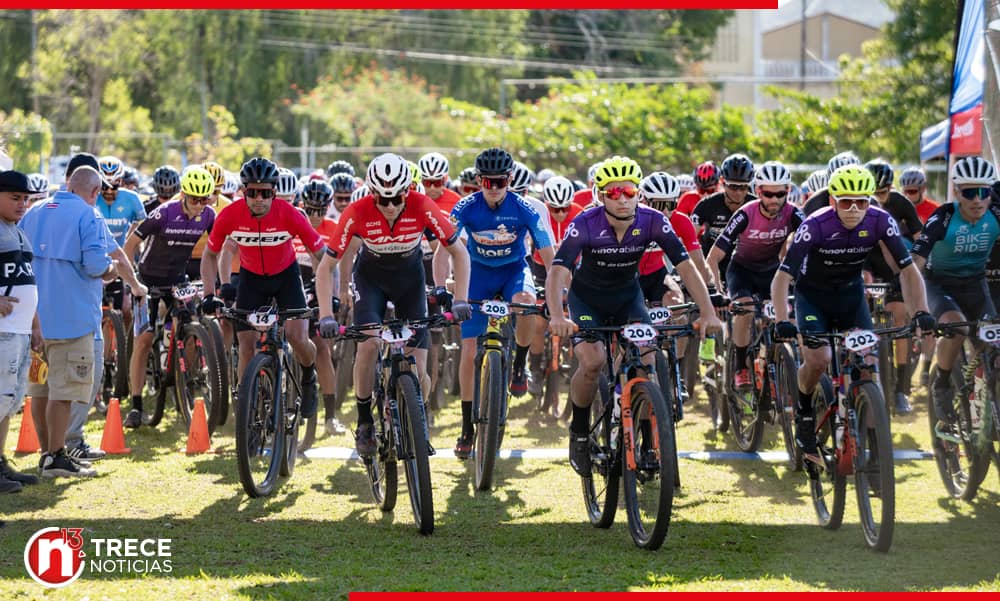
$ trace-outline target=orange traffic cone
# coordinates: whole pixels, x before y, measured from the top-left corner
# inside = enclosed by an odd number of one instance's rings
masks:
[[[109,403],[106,417],[106,421],[101,441],[100,448],[109,454],[130,454],[132,449],[125,447],[125,445],[119,398],[112,397]]]
[[[25,397],[21,423],[17,445],[15,449],[15,453],[34,453],[40,451],[40,446],[36,430],[33,421],[31,406],[31,396]]]
[[[210,444],[205,405],[202,397],[196,397],[189,430],[189,437],[187,442],[186,451],[187,454],[203,453],[210,450]]]

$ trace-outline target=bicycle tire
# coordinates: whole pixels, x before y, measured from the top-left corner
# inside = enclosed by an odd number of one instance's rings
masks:
[[[547,335],[545,337],[544,348],[541,359],[541,363],[545,374],[542,394],[538,395],[536,399],[536,409],[542,413],[550,412],[553,405],[553,401],[558,402],[558,370],[552,370],[553,356],[553,352],[551,336]]]
[[[688,341],[684,356],[681,360],[682,376],[684,387],[688,395],[688,399],[692,400],[696,398],[696,385],[700,379],[700,360],[697,353],[696,338],[693,338]]]
[[[661,547],[669,528],[673,504],[674,482],[673,472],[676,449],[672,423],[672,410],[668,407],[657,386],[647,380],[634,383],[632,390],[632,404],[634,452],[635,469],[630,469],[627,461],[623,460],[623,485],[626,511],[629,530],[635,544],[640,548],[653,551]],[[641,421],[648,421],[648,428],[642,426]],[[644,493],[652,497],[646,502]],[[627,453],[628,449],[622,448],[623,453]]]
[[[474,446],[474,453],[475,464],[474,483],[476,490],[485,491],[491,490],[496,460],[499,449],[504,387],[502,360],[499,351],[486,350],[478,370],[480,382],[477,414],[473,416],[476,423]]]
[[[857,451],[854,457],[855,488],[861,525],[868,546],[880,552],[887,552],[891,546],[894,531],[895,511],[895,485],[893,451],[888,414],[882,392],[875,382],[862,382],[856,389],[854,398],[858,427]],[[872,458],[876,459],[876,464],[872,466]]]
[[[939,474],[948,494],[955,499],[971,500],[975,497],[988,469],[988,456],[984,461],[974,444],[971,429],[971,408],[968,395],[958,392],[956,396],[959,419],[958,424],[962,440],[961,444],[945,441],[937,436],[935,429],[938,419],[932,398],[929,403],[928,420],[932,449]],[[962,373],[962,364],[956,363],[952,370],[953,387],[957,391],[967,390]],[[934,389],[937,369],[932,366],[932,378],[929,385],[930,391]]]
[[[127,398],[129,393],[129,359],[130,355],[127,350],[127,336],[122,313],[112,308],[102,311],[111,324],[109,335],[103,343],[112,347],[112,360],[104,363],[106,371],[109,365],[113,366],[112,374],[105,373],[105,381],[110,384],[111,388],[105,390],[101,398],[104,414],[111,397],[122,399]],[[107,355],[107,347],[104,354]],[[103,361],[103,357],[98,359]],[[98,409],[102,409],[99,404]]]
[[[555,419],[565,421],[571,418],[572,412],[572,402],[570,398],[570,392],[572,378],[571,374],[575,374],[578,368],[578,361],[574,355],[571,355],[567,369],[560,367],[560,374],[561,382],[565,384],[566,394],[562,395],[550,408],[551,413]]]
[[[430,535],[434,529],[433,493],[431,481],[429,459],[429,444],[424,416],[423,404],[419,394],[420,389],[413,374],[405,372],[399,375],[397,382],[397,394],[399,398],[400,416],[400,424],[403,444],[407,447],[402,454],[404,458],[404,468],[411,505],[418,530],[421,534]]]
[[[218,320],[212,318],[204,317],[201,321],[215,344],[215,351],[219,370],[221,396],[217,407],[213,407],[213,416],[209,418],[214,420],[219,427],[226,424],[230,410],[231,394],[230,372],[228,365],[224,337]]]
[[[795,442],[794,428],[795,407],[797,403],[798,391],[797,369],[793,355],[786,343],[778,346],[775,388],[778,398],[774,400],[775,409],[779,414],[785,450],[788,456],[787,465],[791,471],[801,471],[803,467],[802,451]]]
[[[250,362],[240,383],[237,401],[235,431],[238,474],[243,488],[250,497],[255,498],[271,495],[276,485],[283,456],[284,437],[280,418],[281,412],[277,409],[276,368],[273,355],[258,353]],[[267,467],[263,471],[263,477],[257,478],[254,472],[261,469],[253,464],[258,456]]]
[[[676,425],[679,415],[679,403],[674,394],[673,372],[669,369],[665,353],[657,350],[655,360],[655,369],[659,388],[667,407],[671,409],[671,419],[670,424],[673,437],[676,443]],[[673,463],[674,483],[675,488],[681,488],[679,469],[679,461],[677,447],[675,442],[672,463]]]
[[[728,374],[724,385],[727,392],[729,423],[730,428],[737,446],[742,452],[753,453],[759,449],[763,436],[764,421],[761,415],[761,403],[756,388],[752,385],[749,394],[753,396],[754,400],[748,414],[746,402],[738,397],[742,394],[730,385],[732,378],[733,372]],[[737,367],[735,356],[736,352],[734,344],[727,344],[727,363],[732,371]],[[753,356],[752,348],[747,349],[748,358]]]
[[[819,525],[825,529],[836,530],[842,525],[846,501],[846,477],[837,470],[836,444],[834,422],[837,418],[835,414],[817,429],[817,444],[824,466],[820,468],[810,464],[807,474],[811,497]],[[822,374],[819,384],[821,394],[814,396],[814,413],[817,420],[821,420],[829,405],[837,402],[832,382],[827,374]]]
[[[163,340],[154,338],[152,346],[147,357],[146,376],[143,398],[142,423],[151,427],[157,427],[161,422],[165,411],[166,401],[166,374],[161,370],[160,357]]]
[[[377,446],[376,456],[363,458],[370,485],[370,490],[374,500],[381,510],[385,512],[393,511],[396,504],[398,488],[398,475],[395,452],[392,446],[392,438],[391,431],[386,430],[387,417],[383,415],[384,399],[380,391],[372,396],[372,406]]]
[[[193,342],[196,350],[196,365],[190,365],[185,356],[182,361],[180,348],[174,348],[174,399],[185,428],[190,426],[196,398],[200,397],[204,400],[209,434],[213,434],[218,423],[219,400],[222,396],[222,380],[219,374],[220,367],[215,349],[215,343],[208,331],[200,322],[188,322],[180,328],[181,339],[184,343],[184,353],[189,355],[188,350]]]
[[[336,394],[338,399],[344,399],[348,398],[348,392],[353,384],[353,358],[356,356],[357,346],[355,341],[350,339],[341,339],[335,347],[336,369],[335,386],[336,384]]]
[[[590,477],[581,477],[585,507],[592,525],[599,528],[608,528],[613,524],[618,502],[621,479],[621,458],[618,450],[612,450],[611,437],[611,411],[605,411],[612,401],[609,380],[603,371],[599,376],[598,389],[591,404],[590,437],[592,464]],[[616,436],[620,441],[620,432]]]
[[[290,477],[293,473],[300,445],[299,436],[302,418],[300,411],[301,399],[295,395],[296,387],[292,382],[301,382],[301,365],[293,358],[286,364],[288,368],[284,372],[282,382],[282,391],[281,398],[284,402],[281,418],[282,429],[284,433],[283,460],[279,468],[279,475],[283,477]],[[315,434],[315,424],[312,430]]]
[[[896,373],[894,361],[894,346],[893,341],[890,337],[882,336],[879,339],[878,351],[879,355],[879,377],[881,384],[885,399],[894,399],[897,386],[896,379]]]
[[[716,432],[723,433],[728,431],[730,424],[728,405],[724,393],[729,371],[725,365],[717,360],[711,370],[715,379],[714,384],[706,384],[703,379],[702,384],[705,391],[709,406],[711,421]],[[716,341],[716,358],[721,357],[720,345]]]

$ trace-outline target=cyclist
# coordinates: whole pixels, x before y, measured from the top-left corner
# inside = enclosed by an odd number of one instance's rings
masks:
[[[458,194],[450,190],[446,186],[449,180],[449,163],[447,158],[439,153],[433,152],[424,155],[417,161],[418,169],[421,179],[426,191],[426,195],[434,201],[442,211],[448,214],[461,198]]]
[[[807,202],[812,195],[827,187],[829,179],[829,172],[825,169],[819,169],[811,173],[803,183],[801,187],[803,194],[803,202]]]
[[[724,230],[733,214],[747,202],[757,199],[749,190],[754,174],[754,163],[744,154],[733,154],[726,158],[721,165],[720,176],[723,183],[722,191],[705,197],[695,208],[691,215],[691,219],[695,227],[700,230],[699,242],[703,248],[711,249],[716,239]],[[727,272],[728,261],[724,261],[719,267],[723,274]],[[722,287],[723,281],[716,281],[716,285]],[[717,296],[714,303],[720,304]]]
[[[319,258],[324,247],[322,239],[301,212],[285,202],[273,202],[279,174],[277,165],[264,157],[254,157],[243,164],[240,174],[246,195],[224,208],[218,215],[210,235],[201,264],[201,278],[205,285],[204,309],[207,314],[218,310],[220,302],[216,300],[209,282],[215,282],[218,272],[217,257],[228,237],[238,244],[241,269],[237,287],[223,280],[219,295],[224,302],[235,300],[237,309],[254,310],[275,301],[279,310],[304,309],[306,305],[302,282],[291,241],[298,236],[309,251]],[[315,415],[317,402],[315,363],[316,350],[308,335],[308,320],[295,319],[285,322],[284,331],[296,359],[302,367],[301,386],[303,393],[301,412],[302,418],[309,419]],[[237,327],[239,346],[239,374],[243,372],[253,355],[257,338],[256,332],[241,323]]]
[[[603,162],[593,177],[602,206],[590,208],[575,219],[568,230],[550,270],[546,285],[546,299],[550,313],[550,332],[561,337],[572,336],[581,325],[624,325],[632,320],[650,321],[638,282],[638,264],[649,242],[656,242],[674,265],[686,287],[701,309],[701,316],[697,323],[704,335],[720,331],[722,324],[715,315],[704,283],[673,230],[667,217],[648,207],[638,206],[639,184],[642,178],[641,170],[636,162],[626,157],[615,156]],[[574,353],[580,365],[571,379],[570,392],[573,408],[570,430],[569,454],[571,466],[581,475],[590,476],[590,451],[588,441],[591,402],[597,389],[598,375],[605,362],[603,343],[582,342],[574,339]],[[562,313],[562,290],[568,286],[571,322]],[[571,270],[582,255],[581,263],[571,278]],[[652,362],[653,354],[646,356]]]
[[[142,243],[146,243],[137,261],[136,270],[142,283],[149,288],[169,288],[185,279],[186,266],[195,245],[204,233],[211,231],[216,215],[210,205],[215,184],[212,175],[203,168],[193,167],[186,170],[181,179],[179,199],[167,202],[155,209],[152,214],[139,225],[126,241],[124,248],[130,258],[136,256]],[[167,311],[172,308],[173,297],[167,293],[160,298],[147,297],[150,325],[134,339],[130,361],[131,406],[123,425],[128,428],[138,428],[142,423],[142,394],[145,384],[146,366],[152,342],[161,299]],[[178,330],[175,322],[173,332]]]
[[[140,183],[138,171],[132,167],[126,167],[121,179],[121,188],[137,193],[138,188]]]
[[[809,215],[796,231],[791,244],[771,284],[771,293],[776,314],[776,336],[783,339],[792,338],[800,331],[804,334],[856,328],[871,329],[872,323],[865,297],[862,274],[865,258],[873,248],[883,247],[899,267],[903,296],[917,326],[926,333],[934,328],[934,319],[928,312],[922,279],[903,243],[898,226],[890,214],[870,203],[876,184],[871,172],[855,163],[834,170],[828,189],[832,206]],[[814,348],[807,344],[802,347],[803,362],[798,372],[798,397],[796,411],[796,442],[810,460],[818,463],[813,395],[821,376],[830,364],[832,352],[826,343]],[[797,325],[788,321],[788,293],[794,279],[795,285],[795,309]]]
[[[534,173],[525,165],[518,161],[514,161],[514,168],[511,174],[511,181],[508,187],[509,190],[519,195],[532,206],[541,218],[541,222],[550,240],[554,240],[553,233],[550,224],[550,220],[543,218],[548,212],[546,204],[540,200],[530,195],[529,191],[535,179]]]
[[[721,170],[711,161],[706,161],[697,166],[692,177],[696,187],[694,190],[684,193],[680,198],[676,210],[683,214],[690,216],[701,200],[718,192]]]
[[[933,315],[943,324],[972,320],[996,314],[984,274],[991,249],[1000,234],[1000,208],[990,205],[990,188],[997,179],[996,171],[991,163],[976,155],[957,160],[951,170],[951,180],[958,203],[946,203],[934,212],[913,248],[914,263],[926,273],[927,294]],[[937,341],[937,367],[932,389],[933,406],[939,421],[934,428],[937,435],[961,443],[956,426],[958,417],[953,404],[955,392],[950,373],[966,336],[959,334]]]
[[[354,167],[346,161],[342,160],[336,160],[329,165],[326,171],[327,178],[332,179],[337,173],[345,173],[354,178],[356,177],[356,173]]]
[[[49,182],[47,177],[41,173],[32,173],[27,176],[28,182],[28,186],[31,192],[28,196],[29,206],[39,201],[49,197]]]
[[[475,167],[467,167],[460,172],[460,187],[457,193],[462,197],[475,193],[480,189],[476,176]]]
[[[794,184],[790,184],[787,201],[794,206],[801,209],[804,203],[802,188]]]
[[[804,213],[808,216],[814,212],[830,205],[829,191],[825,188],[811,190],[810,196],[803,209]],[[831,178],[834,171],[843,166],[852,165],[862,165],[860,160],[852,151],[845,151],[836,155],[829,160],[827,164],[827,179]]]
[[[708,263],[716,280],[721,282],[719,265],[731,255],[725,279],[728,296],[738,302],[750,302],[755,296],[760,300],[771,299],[771,283],[777,270],[786,241],[805,219],[801,211],[786,200],[791,186],[791,174],[781,162],[768,161],[759,167],[754,178],[758,199],[747,203],[735,212],[708,255]],[[750,392],[751,381],[747,359],[751,328],[754,316],[751,312],[733,316],[732,341],[735,348],[736,366],[732,366],[736,391]]]
[[[471,262],[469,298],[489,300],[499,295],[507,302],[534,304],[536,300],[531,273],[526,260],[526,239],[529,235],[547,269],[553,257],[552,239],[540,214],[525,198],[509,189],[515,168],[513,157],[504,149],[493,147],[483,151],[476,157],[475,165],[482,190],[462,199],[450,213],[457,232],[468,231],[468,248]],[[461,459],[469,458],[473,439],[472,406],[474,391],[474,366],[477,347],[476,338],[486,330],[487,317],[477,308],[470,319],[461,324],[462,338],[459,376],[462,406],[462,431],[455,448],[455,455]],[[521,316],[516,323],[515,344],[510,391],[514,396],[527,393],[526,358],[537,321]],[[448,271],[441,255],[435,258],[435,281],[441,281]]]
[[[221,190],[225,183],[225,172],[222,166],[212,161],[208,161],[200,165],[212,175],[214,184],[209,205],[217,215],[226,207],[230,205],[231,201],[221,194]],[[187,268],[187,274],[193,281],[201,278],[201,261],[208,239],[208,233],[205,233],[194,247]],[[225,320],[220,324],[226,336],[227,344],[231,341],[230,323]],[[235,255],[233,271],[238,273],[239,269],[238,255]],[[205,286],[213,290],[217,283],[203,282]]]
[[[452,310],[458,320],[468,317],[470,309],[467,302],[468,278],[468,255],[463,245],[453,243],[457,240],[456,231],[447,218],[428,197],[410,189],[412,175],[405,158],[388,152],[377,157],[368,166],[366,182],[372,193],[349,205],[342,216],[317,271],[317,292],[320,308],[320,332],[325,337],[333,337],[339,328],[333,313],[333,272],[353,237],[361,238],[362,247],[354,266],[354,324],[381,323],[389,301],[394,304],[396,317],[402,319],[421,319],[427,316],[425,281],[420,243],[426,229],[430,229],[455,261],[456,289]],[[354,368],[354,378],[358,417],[355,439],[358,455],[365,457],[373,455],[376,449],[371,404],[375,361],[378,345],[376,340],[370,339],[358,345]],[[407,345],[414,356],[418,379],[422,382],[426,371],[427,328],[419,328]]]
[[[347,207],[353,200],[353,194],[360,188],[355,177],[347,173],[335,173],[330,179],[330,184],[333,190],[334,195],[326,216],[332,219],[336,222]]]
[[[585,209],[593,205],[597,200],[597,194],[594,187],[595,185],[594,177],[596,172],[600,165],[600,162],[592,164],[588,170],[587,187],[578,191],[574,196],[573,203],[581,208]]]
[[[102,201],[98,201],[97,206],[118,246],[124,245],[127,236],[147,216],[142,201],[136,193],[122,187],[122,179],[126,170],[120,159],[111,155],[102,157],[98,160],[101,172],[108,185],[102,188]],[[131,300],[124,295],[124,281],[120,277],[105,285],[105,294],[114,308],[120,311],[126,324],[130,324],[132,315]],[[111,351],[109,346],[107,353]]]
[[[299,188],[299,183],[298,179],[293,172],[289,169],[281,167],[279,170],[279,176],[274,188],[275,192],[275,197],[279,200],[298,206],[296,201]]]
[[[679,186],[682,195],[696,189],[696,185],[693,175],[686,173],[682,173],[675,176]]]
[[[152,186],[154,193],[154,197],[144,204],[144,209],[148,215],[159,206],[173,199],[180,192],[181,175],[176,169],[169,165],[163,165],[155,170],[152,177]]]
[[[924,171],[918,167],[907,167],[899,176],[899,186],[903,194],[914,206],[921,222],[926,223],[932,213],[938,208],[940,204],[926,196],[927,186],[927,180]]]

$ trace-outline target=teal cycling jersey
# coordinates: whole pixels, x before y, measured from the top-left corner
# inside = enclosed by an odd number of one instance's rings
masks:
[[[1000,207],[989,206],[986,212],[976,223],[970,223],[963,218],[955,203],[949,203],[943,205],[934,211],[913,246],[912,253],[927,259],[927,269],[930,273],[950,277],[978,277],[983,275],[992,248],[996,240],[1000,235]]]
[[[480,191],[462,198],[451,211],[451,219],[458,233],[464,229],[468,234],[468,248],[472,262],[488,266],[500,266],[524,260],[526,253],[525,237],[530,235],[535,249],[543,249],[552,246],[552,242],[542,221],[542,217],[531,204],[518,194],[508,191],[504,199],[496,209],[490,208]]]
[[[109,205],[103,198],[99,196],[96,204],[108,227],[119,246],[124,246],[129,227],[134,223],[146,219],[147,215],[140,197],[132,191],[122,188],[117,190],[117,195],[115,201]]]

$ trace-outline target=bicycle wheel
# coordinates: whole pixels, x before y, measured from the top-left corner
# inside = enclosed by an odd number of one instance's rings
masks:
[[[348,391],[353,384],[353,361],[356,354],[357,346],[355,341],[351,339],[342,339],[335,345],[333,356],[335,361],[336,371],[335,378],[336,382],[336,394],[338,399],[344,399],[348,398]]]
[[[404,448],[401,452],[411,505],[418,530],[421,534],[430,535],[434,529],[434,516],[432,490],[429,461],[430,444],[428,439],[422,400],[419,395],[419,387],[413,374],[406,372],[400,374],[396,384],[400,410],[400,424]]]
[[[673,378],[673,372],[669,369],[665,352],[657,351],[655,359],[655,368],[659,389],[668,409],[670,409],[672,418],[670,424],[674,441],[676,441],[676,423],[679,417],[679,401],[675,398]],[[679,464],[677,447],[675,443],[672,464],[673,462],[674,484],[675,488],[680,488],[681,484],[679,472]]]
[[[235,431],[237,462],[240,481],[248,495],[255,498],[271,494],[276,484],[284,451],[281,415],[275,378],[276,367],[273,356],[261,353],[253,356],[240,383],[237,399]]]
[[[681,360],[682,377],[685,391],[687,392],[688,399],[693,400],[697,397],[695,387],[701,377],[700,370],[701,365],[697,354],[696,339],[692,337],[687,344],[685,355]]]
[[[164,351],[162,338],[154,338],[152,347],[147,357],[145,385],[143,399],[142,422],[151,427],[156,427],[161,421],[165,411],[167,382],[161,361],[161,355]]]
[[[285,363],[287,368],[284,372],[281,385],[281,397],[284,401],[280,422],[284,435],[284,447],[283,459],[279,471],[280,476],[287,477],[292,475],[300,446],[299,442],[300,424],[302,420],[299,408],[301,400],[297,393],[296,383],[301,382],[301,365],[293,358]],[[315,423],[312,430],[315,437]]]
[[[935,428],[938,419],[933,400],[929,404],[928,420],[933,451],[938,470],[948,494],[957,499],[970,500],[974,498],[988,470],[990,458],[979,451],[974,441],[975,436],[972,431],[972,410],[969,394],[971,383],[967,386],[962,375],[964,365],[957,363],[952,368],[952,383],[956,392],[958,420],[958,425],[962,442],[958,443],[942,439],[936,435]],[[937,369],[932,369],[932,378],[936,378]],[[931,391],[934,385],[933,379],[931,383]]]
[[[398,486],[398,476],[395,451],[392,447],[392,437],[391,432],[386,430],[386,420],[383,414],[384,399],[381,393],[375,393],[372,398],[373,417],[376,430],[377,452],[374,457],[364,458],[364,462],[373,498],[382,510],[388,512],[394,509],[396,502]]]
[[[598,390],[591,404],[590,437],[592,469],[590,477],[581,477],[585,506],[591,523],[596,527],[609,528],[613,523],[618,503],[621,474],[621,457],[617,450],[612,449],[611,417],[612,418],[610,386],[606,374],[602,372],[599,378]],[[615,444],[620,444],[620,431],[613,434],[618,440]]]
[[[183,343],[183,352],[179,347],[175,349],[174,364],[174,395],[177,408],[186,427],[190,425],[196,398],[203,398],[205,404],[206,418],[209,433],[213,434],[218,423],[219,400],[222,396],[222,380],[219,373],[220,369],[214,341],[204,326],[196,322],[184,323],[180,330],[180,339]]]
[[[730,422],[728,407],[724,392],[726,388],[725,382],[729,376],[729,370],[719,359],[722,351],[717,341],[716,346],[716,361],[705,366],[704,373],[702,377],[702,385],[708,399],[710,414],[713,426],[717,432],[724,433],[728,431]]]
[[[543,384],[543,393],[536,398],[536,407],[539,412],[545,413],[550,412],[554,400],[557,404],[559,399],[558,370],[552,369],[553,358],[552,353],[557,351],[552,346],[552,340],[550,336],[546,334],[544,348],[541,359],[545,377]]]
[[[803,467],[801,450],[795,442],[794,433],[794,419],[798,393],[797,368],[792,353],[786,344],[779,344],[777,353],[776,378],[775,388],[777,399],[774,400],[775,409],[779,414],[785,450],[788,456],[787,467],[793,471],[801,471]]]
[[[637,547],[649,550],[659,549],[668,531],[672,510],[674,486],[673,470],[676,450],[672,424],[672,411],[668,407],[657,386],[648,381],[641,381],[634,384],[632,391],[632,414],[633,424],[631,436],[633,441],[632,461],[623,460],[623,475],[624,495],[630,533]],[[622,448],[623,453],[628,453],[630,449]]]
[[[230,409],[231,386],[230,377],[230,372],[224,339],[220,324],[216,319],[205,317],[200,321],[208,332],[215,345],[215,352],[219,368],[220,386],[221,395],[217,406],[213,406],[212,414],[209,419],[214,419],[217,425],[221,426],[226,423]]]
[[[475,489],[482,491],[491,489],[494,468],[500,442],[500,423],[503,403],[504,383],[502,364],[500,353],[493,350],[487,350],[478,369],[480,382],[477,414],[473,416],[476,425],[474,446],[475,466]]]
[[[129,355],[127,351],[127,339],[124,322],[120,312],[113,309],[103,309],[103,319],[107,321],[108,327],[104,342],[104,358],[97,358],[104,361],[104,374],[102,384],[102,393],[96,403],[97,409],[103,413],[107,412],[107,407],[112,397],[123,399],[128,398],[129,382]]]
[[[812,501],[820,526],[830,530],[838,529],[842,523],[846,498],[846,477],[838,472],[835,433],[836,409],[825,422],[821,422],[829,407],[837,401],[832,383],[827,374],[823,374],[819,384],[820,394],[814,395],[814,412],[817,422],[817,445],[823,465],[817,466],[810,462],[806,464]]]
[[[878,386],[873,382],[865,382],[856,388],[854,400],[858,427],[854,465],[855,484],[861,524],[868,546],[882,552],[887,552],[891,545],[894,529],[895,507],[895,490],[893,449],[885,401]]]
[[[759,449],[763,435],[764,420],[760,416],[760,398],[754,386],[748,391],[739,391],[729,385],[736,370],[744,366],[737,366],[735,346],[729,343],[727,351],[727,364],[730,368],[725,384],[721,384],[727,391],[729,420],[735,442],[740,450],[750,453],[755,452]],[[753,356],[753,348],[747,350],[749,356]]]

